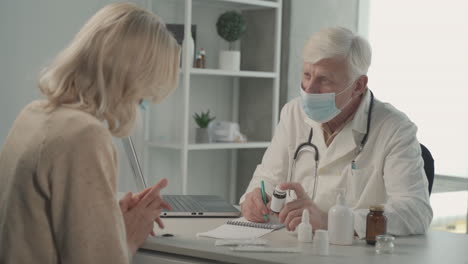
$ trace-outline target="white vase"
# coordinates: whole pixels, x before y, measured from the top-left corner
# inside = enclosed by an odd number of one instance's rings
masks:
[[[234,71],[239,71],[240,69],[240,51],[230,51],[222,50],[224,51],[220,51],[219,60],[219,68],[223,70]]]
[[[196,143],[209,143],[209,138],[208,129],[206,128],[196,128],[196,135],[195,139]]]
[[[191,68],[193,66],[195,51],[195,44],[193,38],[191,34],[189,34],[189,38],[188,41],[183,40],[183,45],[188,45],[187,48],[189,56],[189,64]],[[184,58],[183,56],[182,58]],[[184,49],[183,50],[184,52]]]

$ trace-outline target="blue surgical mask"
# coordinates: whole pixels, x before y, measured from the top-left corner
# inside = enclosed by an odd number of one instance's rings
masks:
[[[142,99],[139,104],[141,110],[146,111],[150,104],[150,102],[144,99]]]
[[[325,123],[331,120],[339,114],[341,113],[341,109],[338,109],[336,106],[335,98],[342,93],[351,87],[352,87],[352,84],[346,88],[342,91],[337,94],[335,93],[307,93],[301,88],[300,90],[302,107],[307,116],[311,119],[319,123]],[[351,100],[350,100],[342,107],[344,108]]]

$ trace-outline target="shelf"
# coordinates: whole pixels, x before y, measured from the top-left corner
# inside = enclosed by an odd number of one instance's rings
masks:
[[[209,7],[221,8],[220,7],[233,9],[251,10],[255,9],[274,8],[279,8],[280,4],[276,1],[256,0],[204,0],[202,1],[198,0],[194,0],[193,3],[195,5],[201,5]]]
[[[279,75],[274,72],[251,71],[231,71],[215,69],[204,69],[193,68],[189,71],[193,75],[203,75],[224,76],[242,77],[263,78],[274,78],[279,77],[277,76]]]
[[[182,149],[182,145],[178,144],[166,143],[161,143],[149,141],[146,141],[147,146],[152,147],[158,148],[171,149],[177,150]]]
[[[267,148],[271,142],[248,142],[246,143],[207,143],[201,144],[193,143],[188,145],[188,150],[205,150],[228,149],[246,149]],[[147,145],[151,147],[178,150],[182,149],[182,145],[178,144],[163,143],[151,142],[147,142]]]
[[[200,150],[221,149],[249,149],[262,148],[266,148],[269,146],[270,142],[249,142],[245,143],[217,143],[195,144],[189,144],[188,150]]]

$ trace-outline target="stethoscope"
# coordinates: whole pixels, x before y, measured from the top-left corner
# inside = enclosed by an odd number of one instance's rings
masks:
[[[319,159],[319,153],[318,149],[316,145],[312,143],[313,132],[313,128],[311,128],[307,142],[302,143],[297,147],[293,157],[292,163],[288,173],[288,178],[287,182],[290,182],[293,177],[293,172],[295,171],[296,163],[300,153],[303,151],[307,151],[312,152],[313,148],[315,165],[314,180],[313,193],[311,198],[313,202],[314,200],[318,183],[318,179],[317,174]],[[362,151],[367,141],[370,129],[372,113],[374,102],[374,97],[373,92],[369,90],[371,96],[367,120],[366,132],[360,143],[355,156],[351,163],[351,167],[353,170],[356,169],[356,165],[355,161],[356,159]],[[288,189],[288,194],[290,197],[290,192]]]

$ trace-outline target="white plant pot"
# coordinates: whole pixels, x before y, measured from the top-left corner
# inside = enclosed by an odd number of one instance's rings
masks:
[[[210,142],[209,138],[208,129],[206,128],[196,128],[196,135],[195,139],[196,143],[208,143]]]
[[[240,69],[240,51],[228,51],[222,50],[224,51],[220,51],[219,58],[219,68],[223,70],[235,71],[239,71]]]

